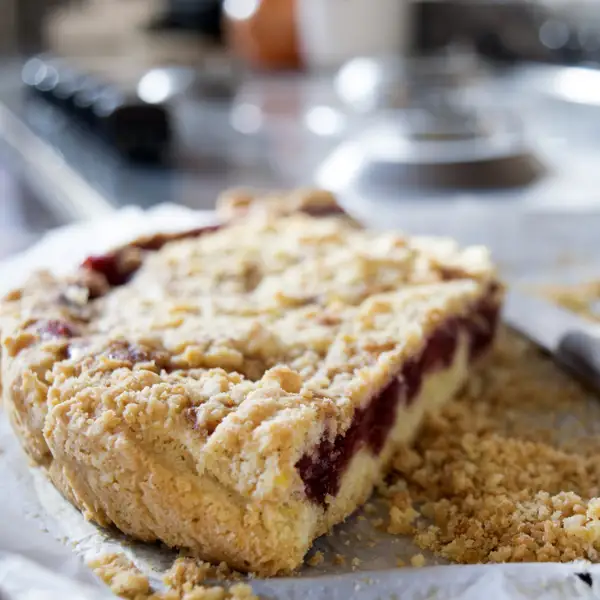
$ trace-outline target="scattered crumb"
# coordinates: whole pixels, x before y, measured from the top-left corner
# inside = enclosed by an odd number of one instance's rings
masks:
[[[230,600],[259,600],[257,596],[254,594],[250,585],[242,583],[236,583],[229,588],[229,596]]]
[[[591,320],[600,322],[600,310],[598,305],[600,302],[600,280],[593,280],[573,285],[559,285],[545,286],[538,289],[541,294],[565,308]]]
[[[345,566],[346,564],[346,559],[343,555],[339,554],[335,554],[333,560],[333,564],[339,566]]]
[[[87,563],[90,567],[109,587],[114,594],[128,600],[259,600],[253,593],[250,585],[243,583],[235,583],[227,589],[221,586],[203,586],[198,584],[218,573],[229,569],[221,565],[215,566],[189,558],[178,558],[165,576],[164,582],[170,589],[165,592],[153,592],[147,577],[123,554],[109,554]]]
[[[414,528],[413,523],[420,514],[411,506],[404,508],[400,508],[395,505],[392,505],[390,511],[390,522],[387,529],[388,533],[408,535],[414,532]]]
[[[185,583],[190,583],[194,585],[201,583],[207,580],[229,581],[244,578],[243,574],[232,569],[224,562],[215,565],[192,557],[180,556],[173,564],[169,570],[165,575],[164,582],[171,587],[178,589],[182,587]]]
[[[421,515],[431,524],[411,530],[418,545],[454,562],[467,563],[600,560],[600,463],[597,459],[599,447],[600,402],[590,399],[576,383],[558,370],[555,365],[528,342],[511,332],[503,331],[489,368],[474,376],[459,397],[447,405],[442,414],[428,420],[412,449],[402,449],[394,458],[395,479],[386,494],[390,504],[390,532],[408,533],[417,514],[411,507],[412,501],[419,502]]]
[[[312,555],[307,561],[307,563],[311,566],[315,567],[321,565],[324,561],[324,556],[322,552],[318,551]]]
[[[373,515],[377,513],[377,509],[375,505],[371,503],[367,503],[364,508],[365,513],[368,515]]]
[[[426,562],[426,560],[423,554],[419,553],[412,556],[410,560],[412,566],[417,568],[425,566]]]
[[[143,575],[125,555],[121,554],[107,554],[89,562],[88,565],[95,573],[111,590],[116,595],[122,598],[131,599],[145,598],[151,594],[150,585],[147,577]]]
[[[180,600],[257,600],[257,596],[254,595],[250,586],[242,583],[236,583],[227,590],[220,586],[212,587],[196,587],[182,595]],[[156,596],[151,599],[158,599],[163,600],[161,596]],[[166,596],[164,600],[171,600],[171,596]]]
[[[379,529],[380,528],[383,526],[384,522],[384,521],[382,518],[372,519],[372,526]]]
[[[360,515],[357,517],[357,521],[361,522],[366,520],[366,517],[364,515]]]
[[[399,558],[398,558],[396,563],[397,567],[404,567],[406,566],[406,562],[403,559]]]
[[[354,557],[351,562],[352,566],[356,568],[360,566],[361,562],[361,561],[358,557]]]

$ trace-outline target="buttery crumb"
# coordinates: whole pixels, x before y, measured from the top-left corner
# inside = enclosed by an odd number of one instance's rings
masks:
[[[188,588],[199,584],[205,581],[208,577],[212,566],[208,563],[187,558],[178,558],[163,578],[165,584],[174,589],[184,591]]]
[[[313,567],[321,565],[324,561],[324,556],[322,552],[318,551],[312,555],[307,561],[308,564]]]
[[[122,598],[129,599],[135,599],[147,597],[151,594],[149,581],[125,555],[114,553],[103,555],[89,562],[88,565],[94,572],[110,589],[114,594]]]
[[[229,588],[229,600],[259,600],[259,598],[254,594],[250,585],[243,583],[236,583]]]
[[[597,305],[600,301],[600,280],[591,280],[571,285],[554,285],[541,287],[539,291],[542,295],[566,309],[576,313],[583,317],[596,322],[600,321],[600,312]]]
[[[153,592],[147,577],[123,554],[107,554],[89,562],[88,566],[106,583],[114,594],[127,600],[260,600],[254,594],[250,585],[243,583],[235,583],[227,589],[221,586],[197,585],[209,577],[222,575],[226,571],[233,573],[224,563],[216,566],[189,558],[181,558],[177,559],[164,577],[164,583],[170,588],[165,592]]]
[[[399,558],[398,558],[396,562],[397,567],[401,568],[406,566],[406,562],[403,559]]]
[[[368,515],[373,515],[377,513],[377,509],[375,505],[371,503],[367,503],[364,508],[365,513]]]
[[[337,566],[344,566],[346,563],[346,559],[343,555],[335,553],[333,560],[333,564]]]
[[[408,535],[414,531],[413,521],[420,515],[412,506],[402,509],[392,504],[390,511],[390,522],[387,529],[388,533]]]
[[[426,562],[426,560],[422,553],[418,553],[420,554],[416,554],[411,557],[411,566],[419,568],[425,566]]]
[[[192,557],[178,557],[163,578],[164,583],[173,589],[185,591],[208,580],[227,581],[238,580],[242,578],[242,574],[233,570],[224,562],[215,565]]]

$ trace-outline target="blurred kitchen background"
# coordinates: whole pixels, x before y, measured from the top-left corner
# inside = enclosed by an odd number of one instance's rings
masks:
[[[489,243],[511,276],[561,263],[598,264],[600,253],[600,0],[0,0],[0,258],[27,246],[49,228],[79,219],[94,218],[131,203],[147,207],[166,201],[201,209],[211,209],[219,192],[227,187],[282,188],[299,185],[321,185],[338,193],[346,209],[373,226],[390,225],[428,233],[449,233],[465,243]]]

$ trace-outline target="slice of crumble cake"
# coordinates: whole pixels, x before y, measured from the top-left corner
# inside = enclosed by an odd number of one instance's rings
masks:
[[[451,240],[363,230],[340,213],[330,195],[295,194],[289,198],[245,198],[242,213],[231,210],[231,195],[219,204],[232,218],[221,226],[179,235],[148,237],[103,256],[90,257],[71,278],[59,279],[43,272],[6,297],[1,308],[3,398],[15,429],[30,456],[45,467],[58,489],[90,519],[104,526],[113,525],[136,538],[190,549],[206,560],[226,561],[233,567],[268,575],[298,567],[313,540],[360,507],[381,479],[394,449],[414,436],[425,413],[436,410],[457,391],[493,342],[503,293],[485,248],[460,248]],[[319,217],[305,210],[312,196]]]

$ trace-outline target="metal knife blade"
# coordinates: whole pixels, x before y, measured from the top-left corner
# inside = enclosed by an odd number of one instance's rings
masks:
[[[505,302],[504,313],[505,322],[554,356],[557,361],[585,384],[600,392],[600,327],[548,301],[512,289],[508,294]]]

